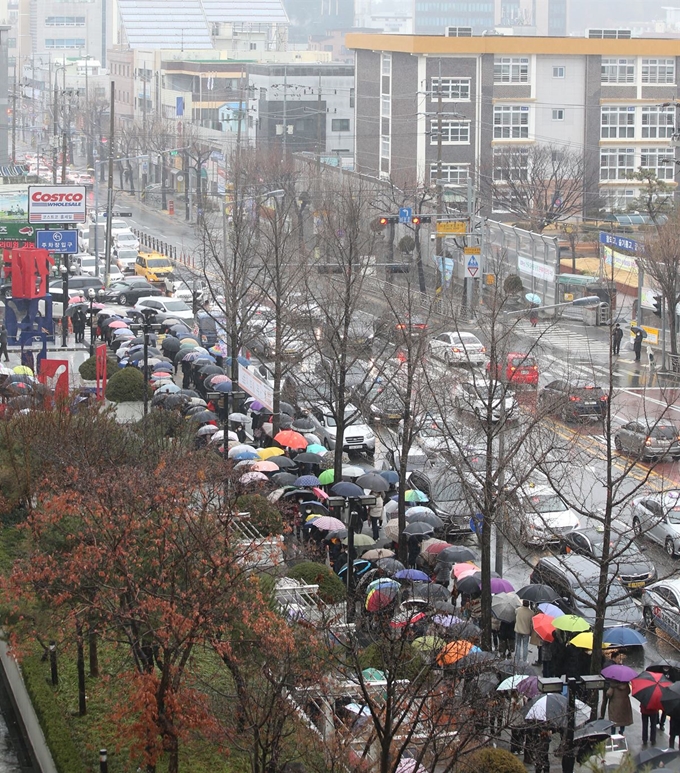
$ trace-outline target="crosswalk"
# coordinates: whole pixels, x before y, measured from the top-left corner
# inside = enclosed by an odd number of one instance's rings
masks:
[[[522,339],[530,339],[531,352],[539,354],[549,351],[554,352],[558,350],[565,363],[572,362],[582,364],[591,364],[597,366],[606,366],[609,361],[609,342],[589,337],[587,331],[581,332],[562,326],[546,326],[540,323],[534,328],[529,321],[521,320],[513,325],[513,334]]]

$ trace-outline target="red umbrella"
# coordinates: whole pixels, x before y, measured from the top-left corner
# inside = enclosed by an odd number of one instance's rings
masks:
[[[294,449],[304,449],[307,447],[308,443],[301,433],[291,430],[282,430],[273,439],[281,446]]]
[[[448,542],[437,540],[433,540],[427,545],[423,545],[424,552],[434,555],[438,554],[450,546]]]
[[[532,619],[532,623],[534,630],[542,640],[549,642],[554,641],[554,626],[552,625],[553,617],[543,613],[535,615]]]
[[[646,712],[660,711],[664,710],[661,703],[662,693],[662,688],[671,686],[671,683],[664,674],[644,671],[637,677],[630,682],[632,695],[640,702],[641,706]]]

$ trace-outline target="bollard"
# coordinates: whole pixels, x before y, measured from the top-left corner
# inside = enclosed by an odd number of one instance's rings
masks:
[[[51,677],[51,682],[52,686],[58,686],[57,652],[56,651],[56,642],[52,640],[49,644],[49,657]]]
[[[100,773],[108,773],[108,769],[107,750],[105,749],[100,749],[99,756],[99,765]]]

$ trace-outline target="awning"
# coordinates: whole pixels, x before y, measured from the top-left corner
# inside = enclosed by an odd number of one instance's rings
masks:
[[[625,226],[644,225],[649,225],[655,223],[649,215],[635,214],[611,214],[606,216],[605,220],[608,222],[613,222],[619,225]],[[668,221],[666,215],[659,215],[657,218],[657,224],[661,225]]]
[[[26,175],[28,174],[28,168],[22,165],[10,165],[8,166],[0,166],[0,176],[5,177],[16,177]]]

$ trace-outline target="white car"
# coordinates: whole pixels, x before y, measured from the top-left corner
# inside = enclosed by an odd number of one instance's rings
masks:
[[[138,255],[138,249],[120,248],[116,248],[113,253],[117,264],[120,270],[124,273],[131,274],[135,274],[135,266]]]
[[[137,310],[151,309],[158,313],[169,315],[178,319],[187,320],[193,320],[194,317],[192,309],[183,301],[179,299],[150,296],[148,297],[140,298],[134,307]]]
[[[112,262],[109,269],[108,280],[108,286],[109,286],[117,282],[124,281],[125,277],[118,267]]]
[[[559,542],[562,535],[580,526],[580,521],[576,512],[572,510],[557,492],[550,485],[536,485],[529,483],[518,491],[516,505],[519,511],[520,527],[520,535],[523,543],[528,546],[542,546]]]
[[[356,407],[350,404],[346,404],[345,409],[346,424],[344,429],[343,444],[343,450],[348,452],[359,451],[366,452],[369,456],[373,456],[375,452],[375,435],[370,427],[365,423]],[[308,412],[308,417],[314,425],[314,433],[322,439],[322,443],[330,450],[335,449],[337,430],[337,425],[333,413],[328,406],[315,406]]]
[[[94,255],[90,255],[89,253],[82,254],[77,261],[74,261],[79,268],[79,272],[81,275],[94,276],[96,275],[96,269],[97,261]],[[104,273],[104,262],[100,257],[99,264],[100,274]]]
[[[115,240],[119,234],[130,231],[130,228],[126,221],[119,218],[112,218],[110,222],[110,226],[111,230],[112,240]],[[102,222],[107,222],[105,218]]]
[[[118,249],[129,249],[138,251],[140,246],[139,238],[130,230],[128,229],[115,233],[114,238],[115,247]]]
[[[458,410],[472,413],[480,420],[486,420],[490,407],[491,411],[491,421],[496,422],[501,421],[504,410],[506,420],[516,419],[519,409],[514,394],[497,381],[493,385],[494,391],[491,401],[489,401],[491,385],[486,379],[479,378],[472,382],[464,382],[456,385],[454,393],[454,405]]]
[[[444,332],[429,342],[429,350],[435,356],[449,364],[459,364],[482,365],[487,361],[486,348],[476,336],[467,332]]]

